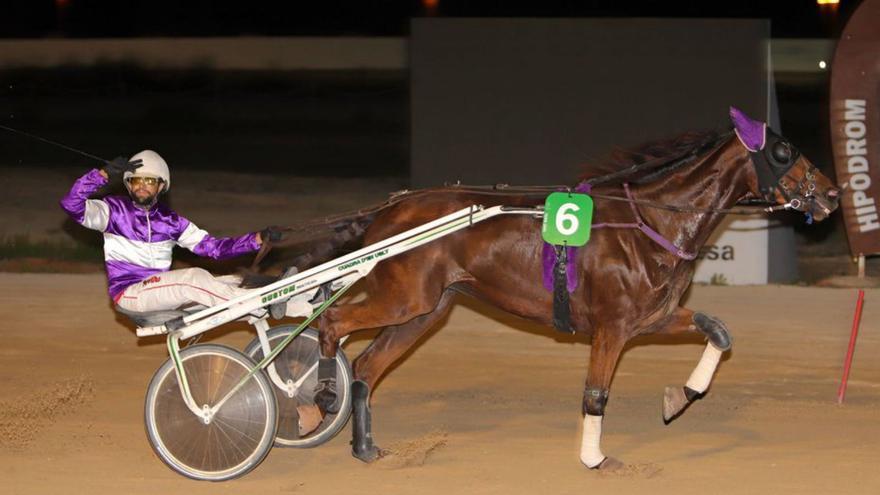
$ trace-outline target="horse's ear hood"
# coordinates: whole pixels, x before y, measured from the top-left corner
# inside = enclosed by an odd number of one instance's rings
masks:
[[[731,106],[729,109],[729,114],[737,135],[741,142],[749,151],[754,152],[763,149],[766,141],[766,123],[752,119],[736,107]]]

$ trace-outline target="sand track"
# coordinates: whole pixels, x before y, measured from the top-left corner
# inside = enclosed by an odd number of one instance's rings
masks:
[[[592,493],[880,493],[880,332],[880,291],[869,291],[846,406],[833,404],[855,299],[854,290],[792,287],[696,287],[687,306],[724,318],[735,336],[733,353],[725,358],[710,393],[669,426],[661,424],[660,402],[664,385],[683,383],[702,351],[697,340],[668,346],[648,339],[628,349],[617,371],[605,424],[604,451],[628,463],[624,471],[608,476],[581,468],[578,459],[580,404],[589,344],[524,323],[469,301],[456,306],[442,330],[433,334],[380,384],[373,401],[374,431],[378,444],[394,454],[373,465],[364,465],[349,455],[349,427],[327,444],[313,450],[274,449],[263,464],[244,478],[219,485],[189,481],[170,471],[151,453],[142,424],[143,393],[152,374],[166,357],[162,340],[137,341],[129,324],[115,317],[106,301],[102,275],[0,274],[0,318],[4,340],[0,353],[0,454],[1,493],[258,493],[349,493],[365,490],[376,493],[475,494]],[[246,327],[237,327],[212,341],[241,348],[252,338]],[[363,339],[347,346],[350,357],[365,345]]]

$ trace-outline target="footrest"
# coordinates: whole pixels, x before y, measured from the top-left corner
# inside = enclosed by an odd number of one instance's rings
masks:
[[[164,325],[157,325],[159,326],[145,327],[137,327],[136,332],[137,337],[147,337],[157,335],[163,335],[168,333]]]

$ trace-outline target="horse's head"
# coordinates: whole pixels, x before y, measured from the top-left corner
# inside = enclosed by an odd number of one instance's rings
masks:
[[[758,197],[772,204],[782,204],[799,211],[818,221],[825,219],[838,205],[839,189],[825,176],[786,139],[773,131],[763,122],[754,120],[738,109],[730,107],[730,115],[737,136],[744,147],[748,150],[757,178],[757,191],[752,191]]]

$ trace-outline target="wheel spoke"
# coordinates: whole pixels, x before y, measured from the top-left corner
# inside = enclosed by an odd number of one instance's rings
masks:
[[[231,447],[237,451],[242,459],[247,458],[247,453],[242,450],[240,446],[240,442],[241,438],[234,438],[227,433],[223,428],[215,428],[217,434],[221,434],[228,440],[224,443],[229,447]],[[246,435],[241,435],[246,438],[253,441],[254,444],[258,443],[260,439],[255,439],[251,437]],[[228,449],[218,448],[217,450],[225,454]],[[230,427],[230,429],[236,430],[235,429]]]

